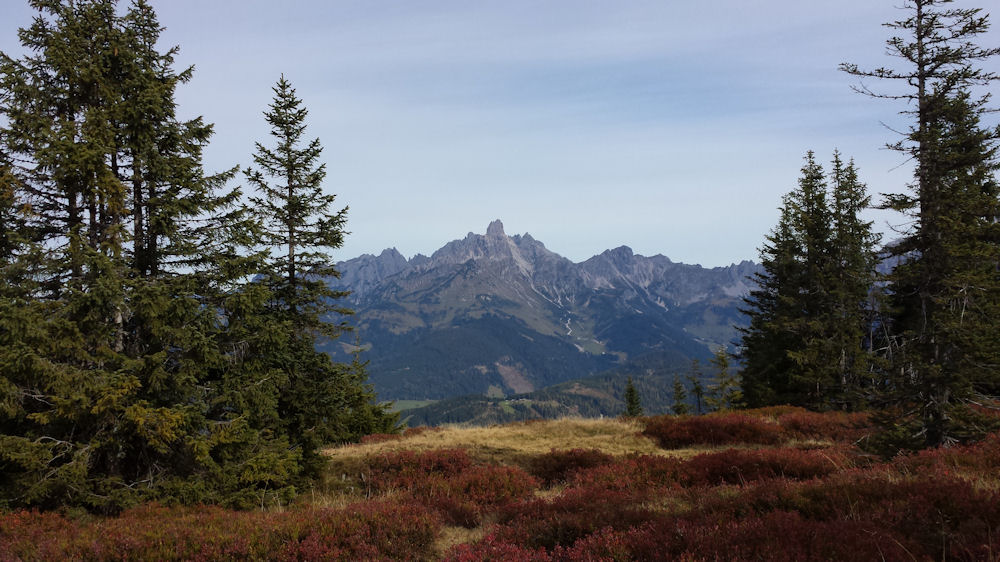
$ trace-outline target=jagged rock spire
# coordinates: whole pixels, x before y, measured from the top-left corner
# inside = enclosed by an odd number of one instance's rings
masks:
[[[503,223],[498,219],[490,223],[487,229],[486,236],[489,237],[501,237],[505,236]]]

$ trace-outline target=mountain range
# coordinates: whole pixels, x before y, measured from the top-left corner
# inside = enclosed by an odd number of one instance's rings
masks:
[[[349,320],[355,333],[325,347],[335,357],[345,356],[360,347],[378,396],[384,400],[436,400],[463,395],[504,396],[530,392],[608,370],[650,354],[668,355],[672,363],[708,358],[715,348],[732,344],[743,317],[738,308],[760,266],[747,261],[725,267],[707,268],[677,263],[661,255],[644,257],[625,246],[609,250],[577,264],[551,251],[528,234],[508,236],[499,220],[488,225],[485,235],[470,233],[463,239],[452,241],[429,256],[418,255],[408,260],[393,248],[336,264],[342,276],[328,281],[333,288],[352,291],[345,304],[356,312]]]

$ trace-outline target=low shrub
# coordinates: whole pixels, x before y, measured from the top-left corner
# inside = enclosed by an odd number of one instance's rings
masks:
[[[446,562],[551,562],[554,558],[543,548],[533,548],[510,543],[499,538],[494,534],[490,534],[483,539],[473,544],[460,544],[450,549],[442,559]]]
[[[174,508],[152,505],[127,511],[114,518],[76,521],[52,514],[17,513],[0,515],[0,560],[244,560],[304,560],[325,559],[420,560],[432,556],[439,525],[436,517],[421,506],[411,503],[363,502],[341,509],[297,509],[279,513],[235,512],[216,507]]]
[[[548,453],[534,457],[528,463],[528,472],[539,478],[547,485],[568,480],[573,474],[580,470],[609,465],[615,461],[615,457],[597,450],[574,449],[561,451],[553,450]]]
[[[600,490],[628,495],[638,501],[677,487],[679,482],[683,461],[674,458],[652,455],[635,455],[618,459],[613,463],[575,471],[568,483],[573,488]]]
[[[975,444],[925,450],[912,454],[896,457],[891,463],[892,467],[906,474],[920,474],[932,470],[943,471],[946,475],[949,471],[960,472],[966,475],[986,479],[1000,479],[1000,433],[995,433],[988,436],[982,441]]]
[[[519,468],[490,465],[476,464],[463,449],[418,452],[404,451],[377,455],[369,460],[368,483],[375,492],[401,491],[405,496],[424,503],[441,514],[445,522],[473,528],[479,524],[483,515],[497,508],[529,496],[538,486],[537,480]]]
[[[873,560],[912,560],[910,555],[891,533],[854,521],[819,522],[805,519],[794,512],[774,512],[758,517],[732,521],[709,522],[680,519],[652,523],[622,532],[608,530],[596,533],[557,553],[556,560],[684,560],[688,561],[711,560],[744,561],[757,560],[780,561]]]
[[[893,536],[918,558],[973,560],[986,559],[1000,551],[1000,537],[996,531],[1000,526],[1000,491],[978,487],[973,483],[953,476],[937,473],[905,478],[880,472],[849,470],[823,479],[805,482],[773,480],[743,489],[737,494],[706,494],[697,505],[695,516],[706,521],[723,521],[762,517],[771,512],[795,512],[806,520],[827,522],[850,521],[863,523],[872,529],[892,530]]]
[[[630,495],[602,490],[584,489],[571,489],[554,498],[529,501],[512,506],[502,511],[499,519],[500,525],[495,532],[494,540],[524,546],[532,549],[543,548],[551,550],[559,546],[571,546],[579,539],[605,528],[621,530],[634,527],[657,518],[656,514],[638,505]]]
[[[447,478],[458,475],[471,468],[474,462],[463,449],[437,449],[423,452],[409,450],[381,453],[368,459],[367,483],[376,491],[383,492],[396,488],[408,489],[420,484],[429,474]]]
[[[700,445],[754,444],[773,445],[784,441],[784,436],[781,426],[775,422],[761,417],[739,413],[693,417],[687,416],[662,416],[651,418],[647,421],[643,434],[652,438],[663,448],[669,449]]]
[[[803,410],[784,414],[777,417],[777,421],[790,436],[801,438],[856,442],[875,430],[868,413],[826,412],[822,413]]]
[[[788,405],[776,405],[750,409],[740,410],[743,414],[770,418],[775,420],[781,416],[794,413],[810,412],[806,408]]]
[[[362,444],[374,444],[400,440],[403,438],[402,434],[396,433],[376,433],[362,436],[360,442]]]
[[[831,449],[821,450],[804,450],[788,448],[778,449],[746,450],[731,449],[719,452],[700,454],[685,462],[680,469],[679,479],[682,485],[689,486],[732,484],[744,484],[765,479],[782,478],[801,480],[826,476],[850,466],[850,458],[843,452]]]

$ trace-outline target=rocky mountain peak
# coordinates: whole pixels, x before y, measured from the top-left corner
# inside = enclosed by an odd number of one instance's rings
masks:
[[[486,232],[486,236],[493,238],[502,237],[506,236],[504,230],[503,223],[499,219],[493,221],[489,224]]]
[[[630,247],[624,245],[613,249],[604,251],[604,254],[611,258],[611,259],[617,263],[626,263],[633,259],[634,253]]]

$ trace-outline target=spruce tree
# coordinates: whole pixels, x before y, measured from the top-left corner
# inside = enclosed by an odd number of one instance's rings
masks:
[[[624,393],[625,411],[625,416],[630,417],[637,417],[643,415],[643,410],[640,397],[638,392],[634,385],[631,377],[628,377]]]
[[[672,388],[673,396],[673,403],[672,410],[675,415],[686,415],[690,413],[690,406],[687,402],[687,393],[682,381],[675,375],[673,379],[673,384]]]
[[[724,347],[720,347],[715,352],[710,362],[713,368],[713,384],[709,390],[708,407],[715,411],[725,411],[741,407],[743,402],[739,376],[731,369],[729,352]]]
[[[703,374],[699,359],[692,359],[690,370],[687,376],[688,383],[690,383],[691,391],[695,399],[695,415],[701,415],[705,412],[704,408],[705,388],[702,380]]]
[[[345,328],[342,318],[352,311],[336,303],[348,293],[330,290],[325,278],[339,276],[328,253],[342,246],[347,209],[334,210],[335,195],[324,193],[322,184],[326,171],[320,160],[322,149],[319,139],[305,140],[307,110],[283,75],[273,88],[274,98],[265,114],[274,142],[273,149],[258,142],[253,158],[256,168],[247,171],[247,178],[258,194],[252,200],[265,226],[259,240],[265,248],[277,250],[280,254],[268,256],[260,272],[261,280],[271,295],[266,311],[282,344],[270,349],[269,354],[282,359],[274,365],[288,382],[279,400],[278,411],[296,445],[300,447],[311,470],[316,471],[323,463],[318,449],[324,443],[352,440],[394,419],[381,407],[373,404],[374,395],[367,383],[363,363],[337,364],[315,348],[318,342],[339,337]],[[371,420],[373,427],[357,427],[360,420]]]
[[[822,166],[816,162],[813,153],[808,152],[798,188],[789,195],[793,228],[798,248],[796,283],[792,288],[794,294],[790,316],[783,319],[796,341],[796,347],[786,351],[795,364],[789,375],[792,396],[796,396],[795,403],[817,409],[827,409],[836,391],[838,378],[832,357],[836,355],[830,335],[833,325],[831,295],[836,274],[833,258],[833,238],[832,215],[827,195],[828,186]]]
[[[6,123],[2,131],[4,222],[14,221],[21,234],[3,256],[3,286],[18,288],[3,294],[0,303],[0,378],[4,406],[0,411],[0,503],[49,507],[69,503],[110,512],[146,499],[172,497],[187,501],[212,501],[247,505],[261,494],[288,493],[298,469],[298,455],[282,433],[249,426],[247,395],[258,390],[243,378],[255,375],[243,369],[231,333],[237,325],[221,313],[223,301],[238,294],[239,280],[250,272],[253,260],[238,256],[252,226],[239,215],[239,192],[219,189],[235,172],[204,176],[200,153],[212,130],[199,119],[181,123],[174,115],[173,91],[191,72],[172,73],[173,51],[160,55],[155,48],[160,28],[148,3],[139,0],[122,13],[114,0],[67,2],[37,1],[38,17],[20,36],[30,54],[19,61],[0,55],[0,110]]]
[[[39,17],[21,33],[22,44],[34,53],[19,61],[2,58],[4,149],[20,163],[14,170],[17,204],[31,207],[25,221],[33,236],[29,243],[41,251],[38,261],[21,259],[4,281],[12,285],[27,284],[32,290],[5,304],[2,321],[6,329],[0,352],[0,369],[7,385],[23,397],[5,412],[3,444],[4,501],[19,504],[49,505],[65,501],[97,506],[120,504],[119,495],[128,492],[115,481],[128,481],[131,458],[124,454],[133,443],[147,443],[161,450],[169,445],[167,435],[174,431],[179,418],[160,410],[159,423],[143,423],[145,411],[134,400],[138,386],[134,363],[122,351],[127,272],[122,263],[125,193],[112,168],[116,146],[113,109],[119,97],[115,49],[123,43],[113,1],[64,5],[54,2],[38,3]]]
[[[871,96],[907,102],[908,131],[889,146],[915,162],[914,180],[906,192],[887,195],[884,206],[906,215],[910,227],[888,249],[897,263],[888,280],[893,338],[887,356],[889,366],[883,386],[885,404],[914,415],[897,416],[892,423],[904,446],[919,441],[926,446],[938,446],[974,438],[988,427],[971,406],[996,397],[1000,376],[1000,340],[997,322],[1000,299],[1000,249],[996,143],[999,131],[985,127],[980,121],[988,111],[989,96],[974,96],[974,89],[995,81],[999,75],[982,69],[983,62],[1000,54],[1000,47],[982,48],[974,40],[989,29],[988,16],[979,9],[950,8],[951,0],[910,0],[904,4],[908,17],[886,25],[906,35],[887,40],[888,51],[905,66],[864,71],[851,63],[841,67],[850,74],[902,83],[901,93],[879,94],[864,86],[857,89]]]
[[[878,247],[881,236],[872,231],[872,222],[861,219],[861,212],[870,207],[870,199],[865,185],[860,181],[853,161],[843,162],[835,151],[830,174],[832,205],[831,268],[827,289],[830,299],[829,341],[831,346],[829,358],[833,360],[836,375],[839,379],[832,390],[827,406],[840,409],[862,409],[868,404],[877,385],[877,367],[873,347],[880,336],[876,332],[881,308],[877,269],[879,258]]]
[[[739,328],[742,335],[740,354],[743,363],[742,376],[743,394],[749,407],[796,402],[800,397],[794,392],[790,376],[797,367],[788,352],[800,349],[801,345],[788,326],[789,321],[800,313],[797,304],[799,280],[799,247],[793,228],[791,196],[787,195],[783,199],[780,219],[760,251],[762,270],[753,277],[756,287],[743,299],[746,307],[740,310],[750,319],[746,328]]]
[[[792,404],[819,410],[863,407],[863,386],[870,386],[870,330],[873,308],[869,298],[875,279],[877,237],[871,233],[871,223],[860,220],[859,213],[867,204],[866,187],[859,182],[853,163],[844,164],[836,152],[829,178],[809,152],[797,188],[784,197],[779,222],[761,250],[762,272],[754,276],[758,286],[743,300],[750,324],[742,329],[743,389],[747,405],[754,407],[778,404]]]

